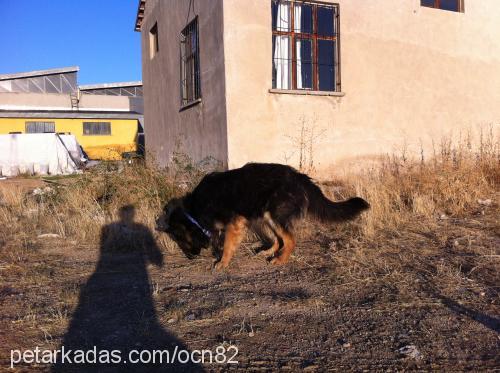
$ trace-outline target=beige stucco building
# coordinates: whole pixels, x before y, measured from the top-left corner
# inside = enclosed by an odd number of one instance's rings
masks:
[[[228,0],[140,0],[136,27],[142,34],[144,95],[145,99],[146,145],[160,164],[167,164],[175,150],[185,152],[197,161],[210,156],[220,160],[230,168],[252,161],[285,163],[306,168],[312,162],[316,170],[339,168],[386,153],[397,152],[404,147],[410,152],[420,152],[420,146],[430,155],[431,141],[483,126],[498,126],[500,118],[500,2],[496,0],[346,0],[326,1]]]

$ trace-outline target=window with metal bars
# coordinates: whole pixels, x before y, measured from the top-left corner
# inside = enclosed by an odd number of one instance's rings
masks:
[[[181,32],[180,51],[180,70],[181,106],[184,106],[193,102],[201,98],[200,79],[199,39],[198,30],[198,19],[197,17],[187,25]]]
[[[272,22],[272,57],[273,61],[272,84],[274,89],[290,89],[324,91],[340,91],[339,22],[339,6],[336,4],[308,1],[282,0],[271,0]]]
[[[421,6],[428,7],[445,10],[450,11],[458,12],[462,12],[464,11],[463,0],[421,0]]]
[[[55,133],[55,122],[32,121],[31,121],[26,121],[25,124],[25,132],[28,133]]]
[[[111,135],[111,123],[109,122],[83,122],[83,135]]]

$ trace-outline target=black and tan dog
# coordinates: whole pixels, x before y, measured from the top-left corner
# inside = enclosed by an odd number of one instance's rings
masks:
[[[187,255],[199,254],[200,250],[212,244],[220,231],[224,230],[224,240],[222,257],[214,268],[219,269],[227,267],[234,253],[244,237],[246,229],[250,223],[258,220],[263,222],[275,235],[274,242],[265,254],[272,255],[271,263],[282,264],[287,262],[294,248],[293,223],[299,218],[309,215],[325,222],[339,222],[349,220],[355,217],[361,212],[369,208],[369,204],[361,198],[356,197],[342,202],[333,202],[326,198],[318,186],[311,181],[310,177],[284,165],[251,163],[241,168],[223,172],[215,172],[205,176],[194,190],[181,199],[172,200],[165,207],[164,212],[157,222],[159,230],[168,232]]]

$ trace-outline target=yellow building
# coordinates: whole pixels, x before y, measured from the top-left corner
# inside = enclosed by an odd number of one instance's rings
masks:
[[[142,137],[143,99],[141,82],[106,83],[82,86],[77,86],[77,77],[78,67],[68,67],[55,69],[0,75],[0,134],[19,133],[45,133],[49,132],[73,134],[90,159],[111,160],[121,159],[123,153],[137,151]]]
[[[118,113],[70,111],[65,112],[57,111],[48,112],[34,111],[0,111],[0,134],[19,133],[41,133],[52,132],[73,134],[90,159],[114,160],[121,159],[122,153],[137,151],[138,129],[138,115],[130,113]]]

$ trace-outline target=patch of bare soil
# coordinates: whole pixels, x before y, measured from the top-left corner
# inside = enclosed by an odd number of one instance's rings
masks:
[[[308,225],[305,229],[316,233],[303,236],[289,265],[278,267],[269,265],[264,258],[254,255],[252,242],[245,243],[225,273],[213,273],[210,269],[213,259],[209,251],[191,261],[179,252],[152,247],[139,250],[110,251],[103,247],[90,247],[56,238],[21,242],[5,242],[0,253],[0,369],[8,369],[10,349],[55,349],[63,344],[69,349],[87,348],[92,345],[129,351],[133,349],[157,349],[176,345],[189,351],[209,349],[215,352],[217,347],[233,345],[238,349],[235,365],[219,364],[163,366],[161,370],[210,371],[241,370],[265,371],[388,370],[410,370],[481,371],[498,369],[500,352],[499,239],[497,208],[491,207],[482,214],[473,214],[467,218],[441,220],[428,227],[408,227],[396,234],[381,233],[378,239],[370,241],[339,240],[334,229]],[[153,366],[127,365],[101,367],[91,366],[53,366],[35,363],[18,365],[18,371],[153,371]]]
[[[18,193],[25,193],[39,187],[47,186],[48,184],[41,179],[37,178],[10,178],[6,179],[0,180],[0,188],[4,188],[12,191]]]

